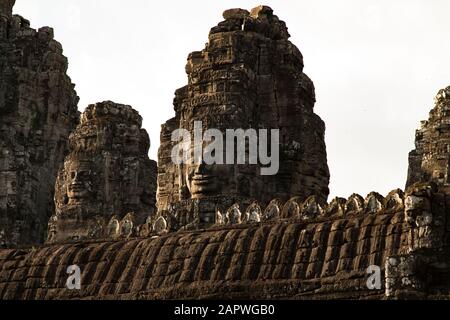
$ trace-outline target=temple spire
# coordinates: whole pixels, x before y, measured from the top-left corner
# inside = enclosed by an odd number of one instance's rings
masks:
[[[15,0],[0,0],[0,15],[5,15],[9,17],[12,16],[12,12],[14,4],[15,4]]]
[[[450,192],[450,181],[449,177],[450,161],[450,86],[439,91],[435,98],[435,106],[430,112],[428,121],[422,121],[422,126],[416,133],[416,148],[409,154],[409,168],[407,186],[408,187],[417,182],[427,182],[432,181],[436,183],[441,187]]]

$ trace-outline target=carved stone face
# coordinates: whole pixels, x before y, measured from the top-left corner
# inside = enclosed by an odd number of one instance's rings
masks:
[[[70,162],[66,170],[66,180],[67,196],[69,200],[69,204],[76,204],[84,202],[88,199],[92,197],[93,191],[93,171],[92,173],[93,163],[90,161],[85,160],[81,161],[75,160]]]
[[[198,199],[210,196],[227,193],[226,187],[231,182],[230,180],[233,176],[234,170],[234,166],[230,165],[213,165],[201,164],[199,165],[193,164],[187,166],[186,175],[187,186],[193,199]]]
[[[185,165],[178,167],[178,173],[181,179],[181,186],[185,185],[188,192],[187,197],[191,199],[201,199],[209,197],[225,197],[236,196],[239,192],[238,188],[240,184],[240,166],[245,166],[247,171],[256,165],[221,164],[219,163],[208,164],[194,161],[194,123],[199,122],[203,123],[202,134],[205,134],[207,130],[215,130],[222,135],[223,150],[215,149],[212,155],[209,148],[211,141],[202,141],[202,150],[217,160],[220,159],[225,163],[227,158],[226,137],[227,130],[236,130],[244,128],[248,123],[242,119],[247,119],[243,109],[238,108],[240,101],[234,101],[233,98],[227,97],[223,105],[211,104],[204,106],[199,106],[184,114],[186,122],[181,126],[191,132],[192,142],[188,154],[189,159]],[[250,105],[246,110],[252,114]],[[218,157],[217,152],[221,152],[223,157]]]
[[[188,84],[176,91],[174,101],[175,117],[165,123],[162,130],[159,157],[158,194],[158,210],[165,214],[173,204],[177,215],[184,216],[187,211],[204,223],[213,218],[217,208],[222,212],[236,202],[241,206],[255,200],[265,205],[275,198],[288,199],[294,195],[304,199],[313,194],[324,200],[328,195],[329,176],[324,139],[325,124],[313,111],[315,99],[313,82],[303,73],[303,61],[300,51],[289,41],[286,26],[268,10],[261,8],[255,11],[253,20],[237,26],[235,16],[247,15],[246,11],[233,10],[226,13],[226,21],[211,29],[208,44],[204,50],[194,52],[189,55],[186,71],[188,75]],[[180,146],[179,141],[170,140],[176,129],[186,130],[190,135],[190,142],[197,143],[203,138],[214,145],[206,150],[203,145],[204,153],[220,163],[193,164],[188,158],[187,163],[179,165],[170,160],[174,146]],[[223,159],[211,153],[214,147],[220,150],[221,141],[224,148],[234,150],[234,161],[224,161],[231,164],[219,164],[232,154],[227,153]],[[273,173],[263,174],[261,169],[275,169]],[[257,162],[255,158],[253,147],[257,147]],[[196,129],[201,121],[201,133]],[[251,142],[245,145],[240,144],[243,140]],[[261,35],[256,42],[255,32]],[[237,155],[245,154],[245,161]],[[277,134],[271,134],[274,129],[278,129]],[[267,130],[268,135],[263,135],[263,129]],[[262,149],[262,142],[267,143]]]

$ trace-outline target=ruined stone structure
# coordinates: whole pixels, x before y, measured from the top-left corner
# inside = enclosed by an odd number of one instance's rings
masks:
[[[108,102],[89,106],[81,118],[81,122],[70,137],[70,152],[59,172],[55,191],[56,211],[49,223],[49,242],[40,248],[0,250],[0,299],[197,299],[201,298],[278,299],[343,299],[450,298],[450,194],[447,187],[448,159],[447,113],[449,89],[441,90],[429,120],[417,134],[417,149],[411,153],[407,190],[393,190],[386,197],[374,192],[364,197],[355,193],[347,199],[337,198],[327,202],[329,177],[323,138],[325,124],[313,113],[314,91],[312,83],[302,72],[302,55],[289,41],[286,27],[267,7],[261,6],[250,11],[235,9],[224,11],[224,21],[211,30],[209,42],[205,50],[190,54],[187,67],[189,85],[177,91],[174,103],[176,116],[162,126],[158,174],[158,212],[154,215],[155,164],[147,158],[148,136],[141,128],[141,118],[131,107]],[[280,129],[280,173],[274,176],[258,175],[260,165],[173,165],[171,157],[172,131],[185,128],[192,135],[196,121],[202,121],[203,129],[268,128]],[[78,265],[81,271],[81,291],[66,288],[67,266]],[[381,277],[380,287],[368,284],[368,270],[378,269]],[[15,87],[13,82],[3,81],[1,85]]]
[[[48,242],[57,242],[71,240],[83,240],[135,235],[137,226],[145,223],[155,212],[156,170],[156,162],[148,158],[150,143],[149,136],[142,127],[142,118],[132,107],[107,101],[88,106],[82,115],[80,123],[69,139],[71,153],[66,157],[63,168],[59,171],[56,183],[55,200],[56,210],[49,223]]]
[[[188,85],[176,91],[174,106],[176,115],[162,126],[161,144],[158,156],[159,171],[157,200],[159,212],[168,218],[171,230],[185,226],[195,228],[214,223],[217,210],[223,211],[235,203],[244,206],[255,200],[266,206],[274,197],[286,201],[291,197],[296,196],[303,200],[312,195],[322,202],[327,201],[329,177],[324,138],[325,124],[313,111],[315,100],[314,85],[307,75],[303,73],[303,57],[299,50],[288,40],[290,36],[284,23],[267,6],[260,6],[250,12],[240,9],[233,9],[223,12],[224,21],[210,31],[208,44],[204,50],[190,53],[187,64]],[[192,161],[176,166],[171,157],[173,148],[178,142],[172,142],[172,133],[177,129],[187,129],[194,141],[194,126],[196,121],[201,121],[203,131],[213,128],[225,133],[226,129],[280,129],[280,169],[277,175],[261,175],[261,165],[250,165],[248,160],[243,164],[208,164]],[[188,159],[192,160],[195,146],[192,142]]]
[[[429,121],[422,121],[422,126],[416,133],[416,149],[411,152],[409,156],[409,167],[407,187],[416,182],[427,181],[432,181],[436,183],[448,193],[450,192],[450,86],[439,91],[435,99],[435,106],[430,112]]]
[[[450,196],[436,193],[431,186],[423,185],[410,189],[406,194],[396,189],[385,198],[373,192],[364,199],[356,194],[347,199],[336,199],[322,207],[311,198],[304,202],[293,199],[285,203],[272,203],[266,208],[259,208],[263,215],[261,222],[250,221],[216,226],[204,231],[185,231],[159,236],[126,240],[49,246],[34,250],[0,250],[0,299],[181,299],[215,298],[272,299],[288,298],[301,299],[383,299],[388,297],[441,298],[449,295],[449,239],[447,214]],[[77,264],[81,269],[81,290],[66,289],[66,267]],[[367,268],[372,265],[381,266],[382,288],[369,289],[367,285]],[[278,216],[267,215],[270,211],[281,212]],[[247,211],[257,210],[253,203]]]
[[[67,148],[67,140],[70,132],[75,128],[78,118],[77,104],[78,98],[70,79],[66,74],[68,63],[62,52],[61,44],[53,39],[53,29],[46,27],[36,30],[30,28],[30,22],[18,15],[12,15],[13,0],[1,0],[0,5],[0,247],[37,244],[44,242],[49,217],[54,211],[53,199],[55,178],[60,165],[63,161]]]

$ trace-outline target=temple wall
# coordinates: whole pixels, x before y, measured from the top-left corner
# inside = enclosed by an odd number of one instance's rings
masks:
[[[244,223],[225,226],[215,226],[208,230],[172,233],[166,235],[144,238],[105,242],[75,243],[30,250],[4,250],[0,252],[0,299],[64,299],[68,298],[103,299],[248,298],[254,299],[291,298],[380,298],[384,296],[384,290],[368,290],[366,269],[371,265],[378,265],[384,271],[384,263],[389,256],[408,253],[408,237],[411,230],[406,223],[402,192],[395,191],[381,202],[381,208],[375,213],[367,213],[373,207],[364,204],[358,209],[355,196],[336,208],[336,203],[323,208],[322,214],[310,219],[303,214],[256,223]],[[67,267],[75,264],[81,268],[81,291],[65,289]]]

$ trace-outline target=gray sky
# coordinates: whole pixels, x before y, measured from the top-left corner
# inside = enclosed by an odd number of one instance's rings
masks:
[[[82,112],[89,103],[108,100],[132,105],[143,117],[152,142],[150,156],[155,160],[159,143],[160,125],[174,114],[172,104],[175,89],[187,83],[184,67],[189,52],[203,49],[210,28],[222,20],[222,11],[235,7],[250,9],[260,4],[270,5],[279,17],[287,23],[292,41],[304,53],[305,71],[315,83],[317,99],[315,110],[327,124],[326,138],[331,179],[331,197],[338,196],[348,197],[355,192],[364,196],[373,190],[385,195],[392,189],[404,187],[407,171],[407,155],[414,145],[414,134],[421,120],[426,119],[437,90],[450,84],[450,41],[448,41],[450,1],[446,0],[350,0],[268,1],[264,3],[242,0],[213,1],[208,0],[175,1],[121,0],[17,0],[14,11],[30,20],[34,29],[46,25],[54,27],[56,39],[63,44],[65,54],[69,59],[69,74],[81,99],[79,107]]]

